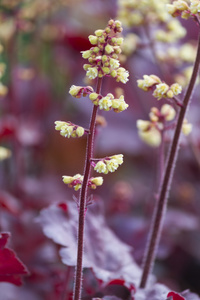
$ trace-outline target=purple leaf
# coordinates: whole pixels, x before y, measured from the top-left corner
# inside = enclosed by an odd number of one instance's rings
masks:
[[[177,209],[169,209],[166,215],[164,226],[166,229],[169,228],[169,227],[175,231],[186,230],[194,230],[199,228],[199,221],[196,216],[192,215],[194,214],[184,212]]]
[[[115,296],[106,296],[102,298],[94,298],[91,300],[122,300],[122,299]]]
[[[154,284],[156,285],[152,285],[150,288],[142,289],[138,289],[135,294],[133,299],[136,300],[166,300],[167,296],[167,295],[169,292],[170,291],[169,288],[162,284]]]
[[[200,298],[197,294],[190,292],[190,290],[185,290],[187,291],[184,291],[180,294],[187,300],[199,300]]]
[[[173,291],[169,292],[167,295],[167,299],[170,298],[168,299],[175,300],[185,300],[185,298],[180,295],[180,294]]]
[[[125,281],[127,287],[131,287],[131,284],[138,285],[141,275],[141,270],[135,262],[131,254],[131,247],[120,241],[106,224],[100,205],[96,201],[88,210],[86,214],[85,233],[84,267],[87,267],[92,269],[96,277],[105,284],[107,284],[114,279],[120,279]],[[78,211],[75,203],[68,202],[66,212],[64,212],[60,204],[51,206],[46,209],[42,210],[38,220],[41,224],[45,235],[50,238],[55,242],[63,246],[60,251],[60,253],[63,263],[70,266],[76,266],[77,238],[77,231]]]
[[[6,245],[11,234],[7,233],[1,233],[0,236],[0,282],[7,282],[12,283],[19,286],[22,284],[22,276],[27,275],[28,271],[24,264],[22,263],[16,255],[14,251],[6,247]]]

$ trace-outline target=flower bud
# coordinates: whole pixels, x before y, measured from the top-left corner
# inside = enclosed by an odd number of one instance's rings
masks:
[[[76,130],[76,134],[78,137],[82,137],[83,136],[85,132],[84,128],[79,126]]]
[[[149,145],[153,147],[158,147],[160,145],[161,141],[161,135],[159,131],[154,127],[153,126],[150,130],[146,131],[139,131],[139,135],[142,140]]]
[[[11,155],[11,151],[8,149],[4,147],[0,146],[0,161],[4,160],[10,157]]]
[[[101,186],[103,183],[103,178],[101,177],[94,177],[96,178],[91,178],[91,182],[97,186]]]
[[[124,39],[121,37],[122,38],[117,38],[117,45],[120,46],[122,45]]]
[[[104,31],[105,30],[97,30],[96,29],[95,34],[97,37],[101,37],[103,35]]]
[[[90,36],[88,37],[90,42],[92,45],[96,45],[98,43],[98,39],[97,36],[92,35],[88,35]]]
[[[92,55],[91,50],[86,50],[88,51],[82,51],[81,54],[82,52],[82,56],[84,59],[88,59],[91,55],[91,53]]]
[[[105,52],[108,54],[112,54],[110,53],[114,52],[114,50],[112,46],[108,44],[105,46]]]
[[[67,124],[66,122],[62,121],[56,121],[54,122],[56,126],[55,125],[55,130],[56,130],[60,131],[63,126]]]
[[[65,183],[66,184],[70,184],[74,181],[74,177],[68,176],[62,176],[64,184]]]
[[[104,74],[109,74],[110,73],[110,69],[107,67],[102,67],[102,70]]]
[[[69,93],[74,97],[76,97],[79,93],[82,88],[83,87],[79,86],[72,85],[70,88]]]
[[[136,125],[138,129],[142,131],[146,131],[149,127],[151,123],[149,122],[151,121],[139,120],[141,119],[137,120]]]
[[[168,104],[164,104],[161,108],[161,114],[165,116],[165,120],[168,121],[170,121],[174,119],[176,114],[176,112],[174,108],[170,105]]]
[[[108,172],[106,166],[106,164],[102,161],[100,160],[96,165],[94,168],[94,169],[96,172],[101,173],[107,174]]]
[[[96,93],[91,93],[89,96],[90,100],[92,101],[96,100],[99,95]]]
[[[186,136],[190,134],[192,130],[192,124],[191,123],[187,123],[189,122],[185,119],[183,122],[182,129],[183,134]]]
[[[181,85],[177,84],[179,83],[175,83],[171,85],[170,88],[175,96],[176,95],[177,95],[181,93],[182,92],[182,88]]]
[[[170,90],[172,89],[168,90],[166,95],[167,95],[168,98],[173,98],[174,96],[174,94],[172,90]]]
[[[109,74],[114,78],[117,76],[117,72],[118,71],[114,70]]]
[[[98,75],[98,71],[96,67],[91,67],[89,68],[88,69],[86,75],[87,76],[91,79],[95,79]]]
[[[89,68],[92,66],[89,64],[85,64],[84,63],[83,68],[86,72],[88,69]]]

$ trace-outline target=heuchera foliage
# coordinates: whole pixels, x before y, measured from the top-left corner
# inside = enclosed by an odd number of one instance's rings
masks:
[[[29,273],[26,267],[25,266],[16,255],[14,251],[12,249],[5,247],[8,242],[10,235],[9,233],[1,233],[0,236],[0,282],[7,282],[12,283],[18,286],[22,285],[22,280],[24,275],[28,275]]]
[[[131,247],[121,242],[109,228],[106,223],[100,203],[95,201],[90,208],[87,213],[85,232],[84,267],[91,268],[95,276],[104,286],[114,279],[119,279],[119,283],[133,290],[133,284],[137,286],[141,275],[141,270],[134,260],[131,254]],[[76,266],[76,256],[77,246],[76,237],[78,217],[77,212],[77,207],[75,203],[69,201],[66,205],[64,212],[63,209],[63,203],[58,204],[42,210],[39,217],[37,219],[42,226],[45,235],[50,238],[55,242],[63,246],[60,251],[61,258],[64,264],[71,266]],[[117,282],[113,282],[114,285]]]

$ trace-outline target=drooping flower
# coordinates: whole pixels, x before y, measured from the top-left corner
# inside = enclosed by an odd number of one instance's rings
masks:
[[[75,125],[70,122],[59,121],[55,121],[55,130],[60,131],[60,133],[62,136],[70,138],[71,137],[75,138],[76,137],[80,137],[84,135],[85,131],[83,127]]]
[[[118,169],[118,168],[123,162],[123,156],[122,154],[118,154],[113,156],[107,157],[98,161],[93,169],[99,173],[102,173],[107,174],[109,172],[113,172]]]

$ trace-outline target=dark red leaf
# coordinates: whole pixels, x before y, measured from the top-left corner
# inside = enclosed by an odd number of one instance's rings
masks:
[[[172,291],[168,293],[167,296],[168,297],[172,297],[172,300],[184,300],[186,299],[179,294],[173,291]]]
[[[115,296],[105,296],[102,298],[92,298],[92,300],[122,300],[122,299]]]
[[[0,281],[3,282],[9,282],[19,286],[20,285],[22,284],[22,279],[21,277],[28,274],[28,270],[25,266],[16,255],[14,251],[10,249],[5,247],[7,243],[10,236],[10,234],[8,233],[1,233],[0,238]]]
[[[136,290],[134,285],[132,284],[126,284],[125,280],[121,279],[113,279],[115,280],[110,280],[112,281],[108,282],[107,286],[114,285],[121,285],[125,287],[131,292],[135,292]]]
[[[60,203],[59,202],[58,207],[62,208],[63,211],[66,212],[68,211],[68,207],[66,203]]]

